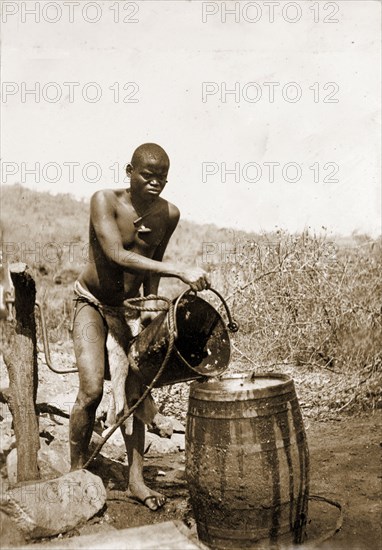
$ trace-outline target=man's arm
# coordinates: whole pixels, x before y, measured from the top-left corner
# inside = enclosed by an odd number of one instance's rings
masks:
[[[124,249],[123,240],[116,222],[115,215],[115,209],[113,204],[114,198],[108,191],[99,191],[92,196],[91,203],[91,218],[98,240],[103,251],[109,261],[116,264],[126,270],[134,273],[151,272],[166,276],[181,276],[178,272],[177,266],[167,263],[159,262],[141,255],[135,252]]]
[[[156,249],[153,255],[153,260],[157,261],[162,262],[163,257],[170,239],[177,226],[179,221],[180,215],[178,208],[171,204],[169,204],[169,223],[165,234],[162,240]],[[146,296],[152,294],[156,295],[158,293],[158,289],[161,276],[160,274],[149,272],[145,278],[143,285],[144,289],[144,295]]]
[[[169,207],[169,216],[170,218],[167,230],[161,242],[156,249],[153,256],[153,260],[162,261],[166,249],[169,241],[178,223],[180,216],[180,212],[175,206],[170,204]],[[157,295],[161,275],[152,272],[148,272],[143,282],[144,296],[153,295]],[[160,312],[153,312],[143,311],[141,314],[141,321],[144,327],[148,325],[158,314]],[[145,307],[154,307],[157,305],[156,301],[150,301],[145,303]]]
[[[192,289],[197,291],[202,290],[209,286],[208,274],[200,268],[191,268],[178,264],[160,261],[143,256],[135,252],[124,249],[122,237],[118,228],[115,217],[115,209],[112,203],[114,199],[110,191],[99,191],[92,196],[91,203],[91,219],[100,245],[105,255],[110,262],[116,264],[125,270],[135,273],[150,273],[158,276],[175,277],[190,285]],[[172,236],[170,232],[168,239]]]

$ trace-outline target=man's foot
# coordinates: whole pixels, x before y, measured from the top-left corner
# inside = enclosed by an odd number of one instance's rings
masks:
[[[166,501],[166,497],[162,494],[157,492],[150,489],[145,485],[133,486],[130,485],[127,491],[127,496],[141,503],[151,510],[156,511],[162,508]]]
[[[166,499],[163,495],[158,494],[156,495],[151,495],[147,497],[143,500],[143,504],[148,507],[151,511],[156,511],[162,507],[165,503]]]

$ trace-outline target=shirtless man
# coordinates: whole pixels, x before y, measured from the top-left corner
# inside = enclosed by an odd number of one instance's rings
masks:
[[[78,280],[79,285],[97,301],[106,306],[122,306],[125,299],[137,297],[142,284],[144,295],[157,294],[160,277],[177,277],[196,291],[204,290],[211,285],[204,269],[161,261],[170,238],[177,225],[180,216],[178,208],[159,196],[167,183],[169,159],[165,151],[158,145],[148,143],[138,147],[126,169],[130,182],[130,189],[103,190],[96,192],[91,200],[89,246],[89,260]],[[102,398],[105,367],[105,346],[107,331],[102,313],[97,308],[85,303],[77,312],[73,329],[73,338],[79,376],[79,392],[70,418],[70,440],[72,469],[80,468],[85,464],[94,423],[96,410]],[[164,505],[165,497],[145,486],[143,477],[144,423],[134,415],[132,432],[130,436],[123,432],[127,449],[129,468],[128,494],[139,500],[153,511]],[[84,338],[84,330],[91,325],[99,338]]]

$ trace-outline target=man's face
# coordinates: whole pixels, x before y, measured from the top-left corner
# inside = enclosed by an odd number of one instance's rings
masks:
[[[157,156],[146,155],[135,162],[135,166],[129,165],[127,170],[130,175],[130,185],[132,192],[138,195],[143,199],[147,199],[151,198],[151,200],[160,195],[164,188],[167,182],[167,177],[169,166],[167,159]]]

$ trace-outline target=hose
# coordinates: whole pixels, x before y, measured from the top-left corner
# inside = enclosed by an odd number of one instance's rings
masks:
[[[54,368],[51,362],[49,345],[48,341],[47,334],[45,319],[42,307],[40,303],[36,300],[35,305],[39,309],[41,325],[43,344],[45,357],[47,366],[49,367],[49,369],[58,374],[65,374],[78,372],[77,368],[61,370]]]

